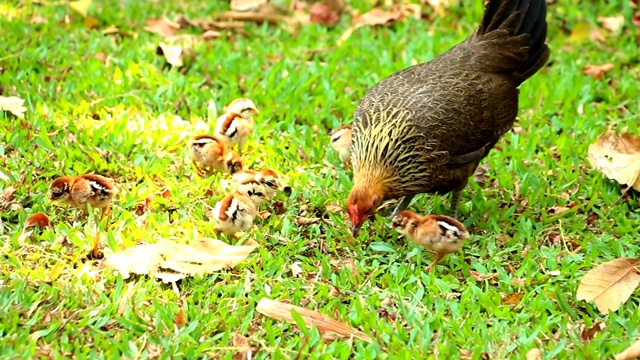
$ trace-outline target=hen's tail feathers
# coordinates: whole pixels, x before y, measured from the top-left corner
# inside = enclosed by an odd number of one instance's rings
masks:
[[[545,65],[549,57],[549,49],[545,42],[547,34],[547,27],[546,16],[547,12],[545,0],[489,0],[486,6],[482,22],[470,41],[480,43],[486,42],[491,44],[491,51],[501,52],[505,59],[503,69],[510,71],[514,80],[519,84],[529,78]]]

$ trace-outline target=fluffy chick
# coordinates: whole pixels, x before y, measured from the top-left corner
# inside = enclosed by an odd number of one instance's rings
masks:
[[[255,114],[259,114],[259,111],[253,101],[247,98],[239,98],[232,101],[224,110],[225,113],[234,113],[238,114],[243,118],[249,120],[253,122],[252,116]]]
[[[51,201],[61,201],[73,207],[79,208],[84,216],[88,213],[88,204],[92,207],[101,209],[101,220],[108,212],[113,199],[118,191],[114,181],[112,179],[95,174],[85,174],[74,177],[70,176],[59,177],[53,180],[50,186],[49,192]]]
[[[331,141],[331,145],[334,150],[338,152],[341,162],[345,164],[350,164],[351,154],[352,125],[343,125],[331,132],[330,137]]]
[[[228,194],[216,204],[214,209],[213,214],[218,224],[218,229],[223,232],[234,237],[236,233],[248,231],[252,227],[254,220],[257,215],[257,209],[253,200],[249,197],[235,191]]]
[[[218,118],[215,130],[214,135],[220,139],[227,147],[232,148],[238,145],[238,152],[242,155],[242,150],[249,136],[253,131],[253,120],[244,119],[240,114],[234,113],[225,113]]]
[[[280,178],[278,174],[274,170],[268,169],[263,169],[259,171],[251,170],[245,170],[234,175],[232,179],[234,187],[236,187],[241,183],[245,181],[253,181],[257,182],[262,185],[265,193],[269,199],[274,198],[280,188]]]
[[[410,211],[406,210],[398,213],[392,220],[392,227],[410,240],[436,253],[436,259],[425,270],[430,271],[434,269],[435,265],[447,254],[459,251],[463,245],[463,241],[469,237],[469,233],[462,223],[452,218],[447,216],[431,214],[424,216],[420,216]]]
[[[188,146],[190,156],[196,170],[200,176],[209,176],[218,171],[226,172],[233,174],[242,170],[243,165],[240,156],[235,152],[227,148],[221,139],[215,136],[205,134],[198,135],[189,140]]]

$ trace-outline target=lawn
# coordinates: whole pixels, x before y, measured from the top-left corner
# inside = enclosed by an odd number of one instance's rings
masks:
[[[163,37],[143,30],[147,19],[184,14],[193,19],[208,18],[228,9],[227,2],[94,1],[88,12],[95,20],[85,21],[62,2],[44,4],[13,0],[0,4],[0,95],[25,98],[25,119],[0,111],[0,189],[16,188],[13,201],[0,204],[0,357],[9,359],[54,358],[232,358],[238,355],[236,334],[246,337],[255,358],[523,358],[533,347],[541,350],[544,358],[610,358],[630,345],[640,333],[638,293],[617,311],[602,316],[592,304],[575,300],[575,291],[584,273],[602,262],[621,257],[640,257],[638,194],[621,198],[620,186],[590,167],[586,147],[610,127],[637,133],[640,110],[640,28],[632,23],[634,11],[627,1],[596,1],[587,6],[561,0],[549,5],[549,43],[552,53],[549,65],[521,86],[519,121],[486,159],[486,173],[470,183],[463,195],[459,216],[472,236],[461,252],[449,256],[430,274],[422,270],[434,257],[388,228],[389,220],[381,215],[366,223],[358,237],[350,240],[343,212],[327,211],[327,204],[343,205],[352,184],[351,176],[329,145],[328,131],[350,121],[355,108],[366,89],[393,72],[433,58],[470,35],[482,16],[482,0],[467,1],[439,15],[423,4],[424,20],[410,18],[382,27],[361,27],[343,42],[338,41],[354,20],[346,13],[335,27],[307,24],[294,31],[283,25],[247,24],[242,31],[224,30],[220,38],[196,43],[188,71],[167,67],[155,50]],[[48,186],[53,177],[94,172],[116,179],[122,188],[109,219],[97,225],[111,249],[172,237],[184,242],[200,237],[218,237],[232,243],[236,241],[215,233],[210,213],[230,176],[220,174],[203,180],[195,174],[186,153],[186,138],[198,122],[207,120],[207,102],[213,98],[219,109],[237,97],[250,97],[261,111],[243,160],[248,169],[273,168],[282,174],[293,191],[279,195],[285,213],[260,220],[246,236],[262,245],[237,267],[181,280],[175,288],[147,276],[122,277],[99,267],[100,261],[92,258],[97,216],[79,220],[76,210],[48,201]],[[374,338],[371,343],[358,340],[325,341],[319,331],[269,318],[254,309],[262,297],[289,302],[345,321]],[[447,213],[449,197],[419,196],[410,208],[420,213]],[[53,226],[21,237],[26,218],[40,211],[48,215]],[[597,18],[624,15],[623,29],[611,32]],[[585,65],[615,64],[600,78],[584,74]],[[607,326],[590,341],[583,340],[582,331],[600,320]],[[350,4],[362,13],[374,8],[373,1],[358,0]],[[112,24],[128,34],[102,34]],[[297,218],[322,218],[304,226]],[[148,199],[150,208],[144,214],[139,205]],[[193,27],[178,34],[202,33]]]

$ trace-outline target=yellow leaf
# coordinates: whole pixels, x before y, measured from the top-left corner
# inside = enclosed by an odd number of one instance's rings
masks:
[[[92,2],[92,0],[80,0],[76,1],[73,1],[69,2],[69,4],[70,8],[84,18],[87,17],[88,10]]]
[[[601,313],[606,314],[609,310],[614,311],[618,310],[621,305],[628,300],[631,295],[640,283],[640,275],[635,267],[640,263],[640,259],[626,258],[620,258],[602,264],[589,271],[582,279],[577,290],[577,300],[594,301]]]
[[[588,147],[588,159],[592,166],[603,173],[609,178],[614,180],[621,184],[640,190],[640,137],[630,134],[624,133],[619,135],[612,131],[608,131],[597,138],[595,142]]]
[[[574,26],[568,39],[568,41],[572,43],[581,42],[588,40],[591,32],[592,28],[591,24],[587,23],[579,23]]]

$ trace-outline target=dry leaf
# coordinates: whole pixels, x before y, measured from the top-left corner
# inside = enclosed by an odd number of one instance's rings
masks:
[[[162,42],[158,46],[156,54],[164,56],[167,63],[173,66],[178,67],[182,67],[184,64],[184,49],[182,46],[174,45],[168,45]]]
[[[84,18],[88,17],[87,16],[88,10],[92,2],[92,0],[81,0],[77,1],[73,1],[69,2],[69,6],[73,11],[77,13]]]
[[[28,217],[24,223],[24,227],[25,229],[29,227],[38,226],[42,228],[51,226],[50,221],[47,215],[41,212],[39,212]]]
[[[485,186],[489,177],[487,173],[489,169],[489,163],[485,163],[485,164],[478,166],[476,169],[474,177],[474,181],[481,187]]]
[[[326,211],[330,213],[333,212],[339,212],[343,211],[343,207],[337,204],[329,204],[325,206]]]
[[[613,311],[617,311],[622,304],[627,301],[640,283],[640,275],[635,267],[640,263],[640,259],[626,258],[620,258],[602,264],[589,271],[580,282],[577,292],[577,300],[594,301],[602,314],[606,314],[609,310]]]
[[[221,21],[241,21],[252,22],[260,24],[264,23],[275,24],[281,21],[286,20],[289,18],[278,13],[274,7],[269,4],[261,5],[259,12],[251,12],[229,11],[221,13],[216,17],[216,20]]]
[[[291,264],[291,271],[293,276],[296,277],[303,273],[304,272],[302,268],[299,266],[300,262],[295,262]]]
[[[597,18],[598,22],[600,22],[602,26],[603,27],[611,32],[616,32],[620,30],[621,30],[624,25],[624,16],[622,15],[617,15],[619,16],[607,17],[599,17]]]
[[[245,12],[252,11],[256,11],[263,5],[267,3],[267,0],[230,0],[230,8],[232,11]]]
[[[600,171],[609,178],[614,180],[621,184],[640,190],[640,136],[625,133],[618,135],[612,130],[598,137],[594,143],[589,146],[588,151],[588,159],[590,163],[595,169]]]
[[[589,23],[579,23],[574,26],[568,39],[569,43],[576,43],[583,42],[589,39],[592,29],[592,25]]]
[[[497,273],[489,274],[484,274],[471,270],[469,272],[470,276],[476,280],[478,282],[489,280],[496,277],[498,275]]]
[[[375,25],[384,25],[391,22],[399,20],[402,18],[402,13],[399,11],[386,11],[378,8],[374,8],[368,12],[359,16],[355,18],[355,23],[358,24],[374,26]]]
[[[318,223],[323,219],[319,218],[312,218],[300,217],[296,217],[295,221],[296,225],[300,226],[304,226]]]
[[[215,239],[206,238],[191,244],[180,244],[168,239],[162,239],[156,244],[134,246],[117,253],[105,254],[105,258],[100,267],[113,269],[119,272],[125,278],[129,277],[130,273],[141,274],[147,274],[161,278],[164,282],[177,281],[179,276],[167,273],[156,274],[160,268],[169,269],[182,274],[184,276],[189,276],[200,273],[211,273],[226,268],[234,267],[243,261],[259,245],[254,241],[250,244],[239,246],[230,245]]]
[[[542,355],[543,355],[541,350],[537,348],[533,348],[526,353],[526,360],[542,360]]]
[[[310,21],[313,23],[319,23],[326,26],[332,26],[338,23],[340,18],[337,12],[323,2],[315,2],[311,7],[309,11],[310,13]]]
[[[258,351],[258,347],[254,347],[250,346],[247,338],[239,333],[235,333],[233,340],[233,347],[237,348],[237,353],[233,357],[234,360],[245,360],[252,359],[254,353]]]
[[[615,360],[630,360],[640,358],[640,338],[638,338],[638,340],[629,347],[622,352],[618,354],[615,356]]]
[[[5,111],[9,111],[14,115],[19,118],[24,118],[24,114],[27,109],[23,105],[25,100],[18,97],[13,96],[9,97],[1,96],[0,94],[0,110]]]
[[[434,8],[434,11],[437,15],[441,16],[445,15],[445,10],[449,8],[453,5],[456,5],[460,3],[460,0],[422,0]]]
[[[587,65],[583,67],[583,73],[586,75],[594,77],[597,80],[601,80],[606,72],[608,72],[614,68],[614,64],[610,63],[606,63],[608,64],[600,65]]]
[[[524,294],[523,292],[520,292],[516,293],[510,294],[502,298],[501,304],[503,305],[510,306],[517,306],[520,302]]]
[[[170,20],[165,17],[157,19],[148,19],[147,24],[143,29],[143,30],[161,35],[163,37],[167,37],[175,35],[180,28],[180,24],[176,22]]]
[[[640,27],[640,11],[634,14],[632,18],[632,23],[636,26]]]
[[[581,333],[581,339],[585,342],[591,341],[595,336],[596,334],[604,329],[605,325],[602,321],[597,321],[592,327],[584,329]]]
[[[353,338],[369,342],[373,342],[369,336],[362,332],[353,328],[347,324],[339,321],[315,311],[273,300],[266,298],[261,298],[256,308],[257,311],[269,317],[277,319],[283,319],[291,323],[296,323],[291,313],[294,310],[302,317],[306,325],[310,327],[317,327],[321,333],[332,333],[344,338]]]
[[[127,288],[125,292],[119,300],[118,302],[117,313],[118,316],[122,316],[124,313],[126,309],[126,307],[132,296],[134,291],[134,284],[135,283],[132,282],[128,283]]]
[[[175,323],[178,327],[181,327],[185,325],[187,321],[186,322],[186,317],[184,312],[184,308],[181,306],[176,316]]]

